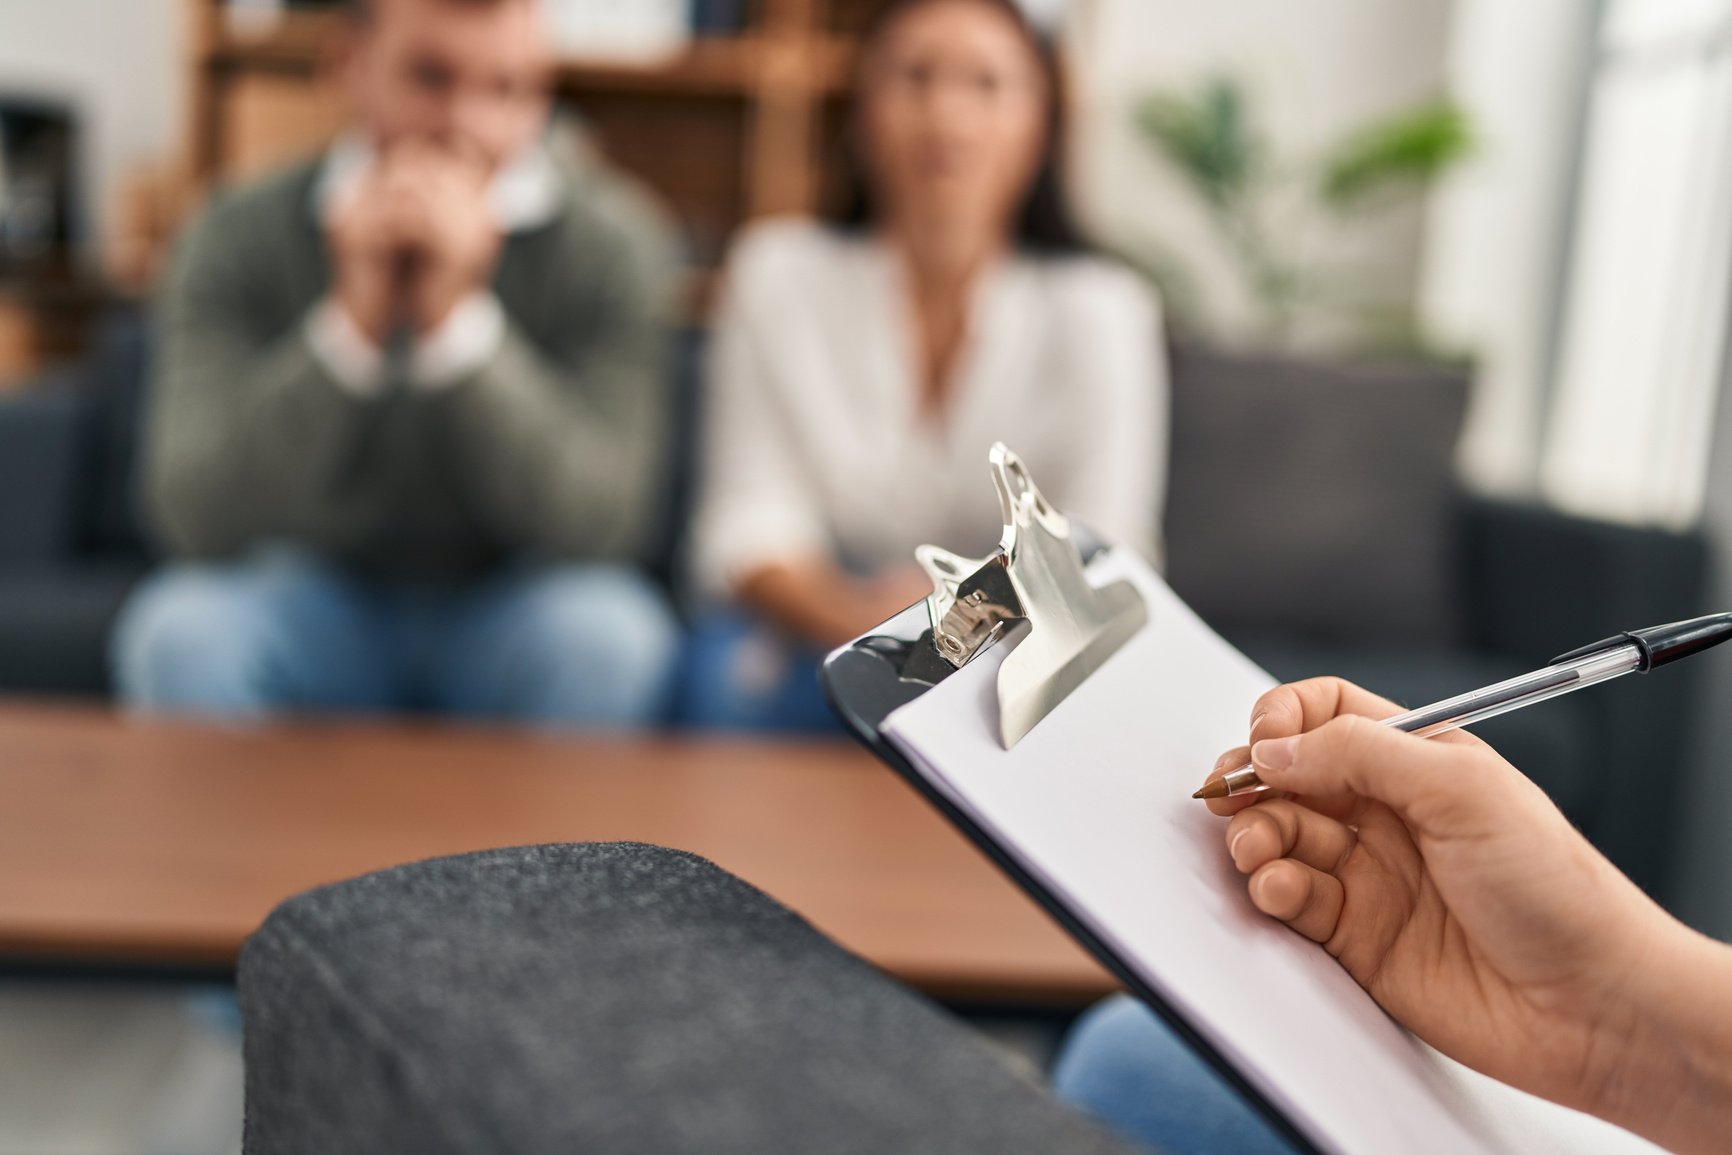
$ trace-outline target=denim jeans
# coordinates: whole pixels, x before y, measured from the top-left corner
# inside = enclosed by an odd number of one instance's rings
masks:
[[[1144,1004],[1125,995],[1098,1004],[1080,1018],[1067,1038],[1051,1077],[1056,1094],[1124,1135],[1171,1155],[1290,1155],[1292,1148]]]
[[[171,564],[136,591],[121,615],[112,651],[116,678],[124,702],[146,711],[246,720],[284,713],[426,712],[554,726],[636,728],[662,721],[679,646],[678,626],[664,598],[646,578],[623,568],[594,565],[508,567],[469,586],[444,589],[405,588],[365,582],[305,552],[277,549],[229,564]]]
[[[839,731],[840,723],[826,701],[817,676],[822,654],[785,637],[772,626],[738,612],[720,612],[699,618],[692,626],[681,673],[676,718],[681,726],[700,730],[822,733]]]

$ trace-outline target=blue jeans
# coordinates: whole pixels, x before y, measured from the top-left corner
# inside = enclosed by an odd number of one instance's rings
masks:
[[[636,728],[662,721],[679,647],[678,627],[666,601],[648,580],[626,569],[603,566],[508,567],[469,586],[437,590],[367,583],[303,552],[274,549],[235,563],[170,565],[145,582],[124,609],[112,647],[116,678],[124,702],[142,710],[244,720],[286,713],[426,712],[554,726]]]
[[[827,703],[817,677],[821,653],[793,641],[770,626],[741,613],[723,612],[699,618],[692,626],[683,663],[675,717],[680,726],[701,730],[824,733],[839,731],[840,723]]]
[[[1171,1155],[1290,1155],[1292,1148],[1144,1004],[1127,996],[1116,996],[1088,1011],[1074,1024],[1052,1073],[1056,1093],[1121,1134]]]

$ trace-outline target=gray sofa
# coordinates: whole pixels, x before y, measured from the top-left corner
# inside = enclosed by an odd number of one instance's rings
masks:
[[[1449,368],[1259,360],[1183,345],[1174,348],[1171,482],[1165,525],[1170,580],[1213,624],[1282,679],[1336,672],[1413,705],[1511,675],[1606,633],[1702,613],[1709,551],[1702,536],[1616,526],[1465,494],[1454,481],[1453,456],[1466,401],[1466,374]],[[0,692],[100,696],[108,693],[106,636],[125,595],[151,561],[134,513],[132,482],[147,330],[137,313],[114,317],[88,365],[0,402]],[[1630,681],[1488,723],[1479,731],[1535,777],[1590,836],[1643,885],[1662,897],[1675,814],[1665,793],[1644,789],[1644,767],[1683,763],[1698,713],[1696,672],[1687,663],[1648,680]],[[681,347],[679,478],[667,522],[678,525],[689,480],[689,447],[701,337]]]
[[[94,351],[84,364],[60,371],[20,391],[0,397],[0,693],[106,697],[109,691],[106,651],[108,632],[129,590],[148,569],[152,559],[134,509],[133,478],[147,334],[141,314],[128,310],[114,313],[101,328]]]

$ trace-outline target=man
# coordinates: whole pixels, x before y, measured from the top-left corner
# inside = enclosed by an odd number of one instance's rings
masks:
[[[116,641],[117,679],[131,705],[238,718],[278,713],[411,708],[557,724],[640,726],[658,713],[677,640],[666,602],[631,567],[655,535],[656,486],[664,471],[661,313],[673,263],[658,219],[620,181],[546,139],[552,57],[535,0],[366,0],[351,7],[344,77],[354,127],[320,160],[218,200],[186,238],[167,288],[148,442],[147,501],[162,538],[179,559],[144,586],[124,613]]]

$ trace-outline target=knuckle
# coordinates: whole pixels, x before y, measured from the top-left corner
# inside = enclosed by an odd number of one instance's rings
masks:
[[[1258,699],[1252,711],[1251,728],[1254,736],[1281,736],[1288,732],[1294,720],[1302,718],[1303,714],[1299,688],[1294,684],[1284,684],[1267,692]]]
[[[1276,838],[1279,855],[1289,855],[1297,844],[1299,832],[1299,821],[1295,806],[1290,800],[1273,799],[1253,809],[1258,814],[1262,822],[1268,826]]]
[[[1317,700],[1318,704],[1329,703],[1334,711],[1348,694],[1356,688],[1353,684],[1338,676],[1330,675],[1315,676],[1294,684],[1303,696]]]
[[[1281,917],[1287,921],[1299,921],[1314,910],[1318,899],[1318,889],[1310,875],[1301,867],[1294,863],[1283,861],[1277,868],[1281,886],[1286,892]]]
[[[1341,735],[1341,741],[1351,746],[1362,746],[1387,730],[1377,721],[1363,715],[1343,715],[1333,720],[1330,724],[1335,731]]]
[[[1333,697],[1339,697],[1341,691],[1353,688],[1353,684],[1340,677],[1333,675],[1324,675],[1308,679],[1301,684],[1329,694]]]
[[[1334,762],[1351,763],[1361,760],[1367,755],[1367,747],[1376,741],[1380,727],[1376,722],[1362,716],[1342,715],[1331,720],[1313,732],[1311,745],[1314,758],[1320,756]]]

